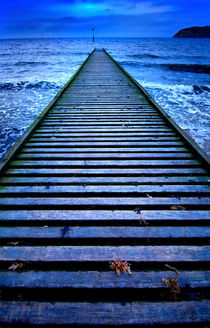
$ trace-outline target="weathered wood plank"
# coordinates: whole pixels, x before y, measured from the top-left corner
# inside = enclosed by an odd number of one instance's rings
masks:
[[[76,104],[70,103],[66,105],[59,105],[57,104],[52,108],[51,113],[60,112],[72,112],[79,113],[77,112],[87,113],[85,112],[90,113],[91,110],[94,113],[109,113],[107,112],[114,113],[118,112],[122,113],[126,112],[131,113],[138,113],[136,114],[143,113],[157,113],[156,109],[152,106],[149,104],[125,104],[112,103],[102,104],[93,104],[95,103],[89,104]]]
[[[117,124],[121,125],[122,124],[128,125],[133,124],[137,124],[137,125],[141,124],[145,125],[150,123],[151,125],[155,124],[156,125],[162,123],[164,123],[164,120],[160,118],[151,118],[133,119],[119,119],[109,118],[111,119],[105,118],[104,119],[98,118],[92,118],[87,119],[83,118],[78,119],[72,118],[74,119],[69,118],[65,117],[67,118],[47,118],[43,120],[43,124],[52,123],[53,126],[56,122],[56,124],[60,124],[63,125],[63,123],[67,124],[67,123],[75,125],[85,125],[90,123],[90,125],[95,125],[93,124],[102,125]],[[99,124],[96,123],[101,123]]]
[[[126,176],[120,177],[110,177],[112,176],[102,177],[98,176],[92,177],[86,176],[88,177],[58,177],[54,176],[48,177],[43,176],[39,177],[19,177],[14,176],[10,177],[2,177],[0,180],[0,184],[27,184],[29,185],[38,183],[47,184],[65,184],[69,185],[74,184],[111,184],[109,185],[116,184],[126,184],[130,183],[131,185],[146,184],[189,184],[193,189],[193,184],[197,184],[208,183],[208,176],[193,176],[195,177],[187,176],[180,176],[176,177],[170,176],[161,176],[155,177],[151,176],[143,177],[140,176],[136,177],[135,176],[131,177]]]
[[[176,278],[172,271],[134,271],[132,276],[130,275],[123,274],[119,277],[114,272],[84,271],[73,272],[69,271],[31,271],[18,273],[9,271],[5,272],[2,271],[0,275],[0,287],[21,288],[83,288],[87,289],[98,288],[123,288],[144,289],[148,288],[152,289],[159,288],[165,288],[162,282],[162,278],[173,276]],[[210,283],[210,271],[181,271],[179,279],[179,286],[182,288],[186,287],[191,288],[208,288]]]
[[[18,246],[14,247],[8,246],[3,246],[0,250],[0,261],[13,261],[48,262],[67,262],[71,261],[76,262],[109,262],[116,258],[122,259],[133,262],[165,262],[163,263],[172,262],[198,262],[209,261],[210,257],[210,246],[35,246],[31,247],[27,246]]]
[[[210,216],[209,211],[201,210],[154,210],[156,211],[148,210],[141,210],[139,215],[135,210],[90,210],[41,210],[43,211],[35,210],[16,210],[15,211],[9,210],[0,210],[0,220],[7,222],[23,220],[24,221],[35,221],[35,222],[48,220],[49,221],[54,221],[58,220],[62,221],[66,221],[66,223],[76,221],[92,221],[90,222],[99,221],[105,221],[110,224],[110,221],[118,223],[118,221],[133,222],[137,223],[139,226],[139,220],[152,221],[156,221],[161,223],[161,221],[177,222],[177,224],[182,223],[182,221],[188,220],[193,221],[195,225],[201,220],[208,222],[210,220]]]
[[[104,160],[111,159],[141,159],[139,160],[146,159],[174,159],[174,158],[179,159],[190,159],[195,157],[190,153],[180,153],[178,152],[174,154],[169,152],[161,153],[138,153],[120,152],[122,151],[116,153],[112,152],[106,152],[108,153],[101,152],[97,152],[75,153],[67,153],[65,148],[63,149],[54,149],[53,147],[54,152],[51,152],[51,149],[47,148],[43,153],[41,148],[37,148],[41,151],[38,153],[22,153],[17,156],[17,159],[62,159],[60,158],[73,160],[78,159],[106,159]]]
[[[0,323],[21,323],[34,324],[35,321],[37,325],[61,324],[66,325],[70,324],[85,325],[102,325],[113,325],[113,324],[117,326],[134,324],[135,325],[173,324],[186,323],[191,323],[208,322],[210,314],[210,302],[205,300],[200,301],[168,302],[146,302],[142,303],[136,302],[127,303],[123,304],[119,303],[83,303],[79,302],[75,303],[57,302],[53,304],[52,303],[22,302],[2,302],[0,313]]]
[[[107,238],[117,239],[124,238],[134,239],[147,238],[168,238],[206,238],[210,237],[210,229],[207,227],[194,227],[196,226],[184,227],[153,227],[142,226],[136,227],[122,227],[124,226],[116,227],[111,226],[101,227],[97,227],[93,226],[87,227],[73,227],[69,226],[61,227],[16,227],[1,227],[0,234],[0,239],[30,239],[32,242],[32,239],[51,239],[49,238],[57,239],[93,239],[98,239],[99,243],[102,242],[102,239]],[[121,243],[123,240],[121,239]]]
[[[198,205],[202,206],[206,206],[210,205],[210,197],[169,197],[155,197],[151,198],[145,197],[132,197],[134,198],[123,197],[120,195],[122,197],[97,197],[85,197],[87,198],[79,197],[74,198],[72,197],[49,197],[45,198],[37,197],[32,198],[28,197],[16,197],[0,198],[0,205],[9,206],[47,206],[59,207],[62,206],[66,207],[71,206],[164,206],[183,205],[194,206]]]
[[[93,141],[100,141],[104,142],[109,141],[117,141],[115,142],[124,141],[156,141],[156,140],[160,141],[167,140],[165,141],[179,140],[179,138],[177,137],[161,137],[157,136],[141,137],[131,137],[127,136],[121,137],[114,136],[116,137],[110,137],[106,136],[106,138],[104,137],[86,137],[85,135],[85,140]],[[57,136],[57,134],[54,134],[47,138],[48,137],[36,138],[30,138],[30,142],[53,142],[57,141],[61,142],[62,141],[66,142],[75,141],[81,142],[84,141],[84,135],[83,138],[73,137],[67,137],[69,138],[63,137],[65,138]]]
[[[89,159],[79,160],[70,158],[70,160],[53,160],[51,159],[47,161],[42,159],[38,160],[15,160],[10,162],[10,167],[22,167],[26,166],[41,167],[48,167],[46,166],[53,167],[74,167],[78,166],[89,167],[117,167],[144,167],[142,166],[156,167],[154,168],[161,167],[185,166],[198,167],[202,164],[197,160],[186,159],[182,159],[174,160],[175,159],[167,160],[168,159],[158,160],[151,159],[125,160],[121,159],[117,160],[108,160],[110,159],[102,160],[98,159],[94,160]]]
[[[28,194],[42,193],[53,194],[60,194],[89,193],[93,194],[104,193],[115,193],[119,194],[140,193],[138,194],[147,193],[194,193],[204,193],[206,197],[208,192],[210,192],[210,187],[206,185],[193,185],[193,189],[191,185],[180,185],[175,185],[116,185],[85,185],[79,186],[81,185],[73,186],[75,185],[63,186],[52,185],[44,186],[0,186],[0,195],[9,194],[21,193]]]
[[[173,132],[161,132],[157,131],[153,132],[142,132],[144,131],[132,133],[116,132],[114,133],[109,131],[100,133],[98,132],[94,132],[94,131],[90,133],[88,132],[81,132],[75,133],[75,131],[68,133],[62,132],[58,132],[60,133],[54,131],[54,133],[50,133],[46,132],[46,133],[35,132],[33,133],[31,138],[40,138],[40,140],[44,138],[46,138],[54,136],[57,138],[74,138],[74,140],[78,138],[84,138],[84,136],[88,138],[94,139],[107,137],[108,139],[113,137],[117,139],[118,137],[121,138],[135,138],[147,136],[151,137],[155,136],[160,137],[158,136],[165,137],[169,136],[173,136],[176,134]]]
[[[76,175],[84,174],[101,175],[109,175],[113,174],[120,175],[126,175],[128,176],[134,174],[145,175],[143,176],[150,175],[165,175],[169,174],[180,175],[188,174],[186,175],[201,174],[208,174],[203,168],[195,168],[197,167],[189,168],[182,168],[180,173],[180,168],[156,168],[154,171],[154,168],[122,168],[124,167],[118,168],[100,168],[90,167],[86,168],[85,166],[82,168],[75,168],[74,164],[74,168],[70,168],[66,169],[62,168],[50,168],[50,172],[48,168],[27,168],[23,167],[23,168],[8,169],[5,173],[5,175],[15,175],[24,174],[24,176],[30,174],[37,175],[41,174],[41,175],[45,174],[56,175],[66,175],[68,176],[72,174],[78,174]]]
[[[152,122],[152,123],[145,120],[146,121],[130,122],[125,122],[127,123],[116,121],[118,122],[99,122],[95,121],[91,122],[83,122],[85,121],[79,122],[70,122],[66,121],[60,122],[50,122],[42,121],[42,124],[41,122],[40,127],[50,126],[51,127],[55,127],[59,125],[59,127],[64,127],[66,126],[73,127],[75,126],[81,128],[79,127],[86,126],[95,126],[100,127],[100,126],[104,127],[108,126],[130,126],[134,127],[143,126],[148,126],[152,125],[154,127],[163,126],[161,127],[167,126],[165,122],[164,121],[156,122]]]
[[[128,113],[121,113],[121,112],[114,114],[116,113],[90,113],[92,112],[87,113],[83,113],[83,111],[80,114],[79,112],[75,113],[68,112],[68,113],[59,112],[55,113],[56,112],[50,112],[46,117],[46,119],[68,119],[77,121],[78,120],[89,119],[93,118],[93,120],[98,120],[96,119],[103,120],[128,120],[132,119],[130,120],[136,119],[134,120],[141,119],[151,119],[162,118],[159,114],[154,112],[150,113],[132,113],[126,112]]]
[[[53,143],[48,142],[44,142],[42,143],[42,147],[53,147],[57,146],[64,147],[85,147],[83,146],[92,147],[98,146],[102,147],[106,146],[117,147],[124,147],[129,146],[127,147],[138,146],[150,146],[148,147],[157,146],[157,147],[164,146],[166,147],[171,146],[184,146],[183,142],[179,141],[157,141],[159,140],[153,141],[132,141],[128,142],[124,141],[118,142],[109,142],[111,141],[103,142],[98,141],[92,142],[85,142],[87,141],[81,142],[76,142],[78,141],[72,142],[58,142],[54,139]],[[32,142],[27,142],[25,147],[40,147],[40,143]]]
[[[75,152],[82,153],[90,152],[92,153],[96,152],[100,153],[105,152],[117,153],[124,152],[129,153],[127,152],[138,153],[143,153],[148,154],[149,157],[151,153],[165,153],[170,152],[175,153],[179,153],[181,152],[190,154],[192,157],[192,154],[188,153],[187,149],[183,147],[164,147],[160,148],[152,147],[151,148],[147,147],[146,149],[138,147],[139,148],[114,148],[102,147],[104,148],[96,147],[92,148],[85,147],[81,148],[73,148],[63,149],[63,153],[64,152],[70,153],[68,152],[77,153]],[[43,149],[40,142],[40,147],[32,148],[34,147],[23,148],[20,154],[24,153],[35,152],[35,153],[40,152],[46,152],[44,153],[51,152],[49,153],[56,152],[61,152],[62,149],[57,147],[49,149],[45,147]]]
[[[117,123],[124,122],[151,122],[158,122],[163,121],[165,122],[163,118],[160,115],[156,114],[157,115],[151,114],[143,114],[136,116],[137,115],[128,116],[118,115],[114,115],[110,116],[109,114],[105,115],[89,115],[89,116],[84,114],[82,115],[76,115],[72,116],[71,114],[60,115],[62,114],[48,114],[45,118],[43,122],[64,122],[62,121],[69,122],[91,122],[105,122],[110,123],[119,122]]]
[[[157,132],[155,131],[164,132],[169,132],[173,131],[171,128],[167,127],[159,127],[157,128],[156,126],[133,128],[131,128],[123,126],[119,127],[115,126],[111,126],[107,129],[108,128],[100,128],[96,127],[94,128],[88,127],[90,128],[82,127],[79,128],[75,127],[74,128],[60,127],[59,125],[53,128],[51,127],[39,127],[36,131],[39,133],[47,132],[58,133],[56,132],[61,133],[61,132],[66,133],[83,133],[81,132],[95,133],[102,132],[102,133],[106,132],[106,133],[121,132],[129,133],[132,132]]]

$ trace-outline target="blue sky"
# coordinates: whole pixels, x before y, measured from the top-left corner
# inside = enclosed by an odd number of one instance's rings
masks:
[[[199,26],[210,25],[210,1],[208,0],[140,0],[72,0],[0,0],[0,38],[49,37],[90,37],[92,27],[95,27],[95,35],[99,37],[170,37],[179,29],[190,26]]]

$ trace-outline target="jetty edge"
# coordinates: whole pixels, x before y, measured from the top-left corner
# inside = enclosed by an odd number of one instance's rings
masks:
[[[2,291],[0,305],[0,322],[2,327],[27,325],[100,326],[130,326],[175,325],[203,327],[210,321],[209,288],[210,275],[209,266],[209,191],[208,180],[209,158],[187,134],[179,127],[138,83],[104,50],[94,50],[74,75],[6,155],[1,164],[0,193],[0,266],[0,287]],[[131,264],[132,276],[123,273],[119,276],[110,269],[110,262],[120,259]],[[177,281],[180,291],[174,294],[170,285],[166,286],[162,280],[171,277]]]

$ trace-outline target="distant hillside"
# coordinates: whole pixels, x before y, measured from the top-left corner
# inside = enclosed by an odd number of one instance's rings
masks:
[[[174,38],[210,38],[210,26],[205,26],[201,27],[191,27],[183,29],[177,32],[173,37]]]

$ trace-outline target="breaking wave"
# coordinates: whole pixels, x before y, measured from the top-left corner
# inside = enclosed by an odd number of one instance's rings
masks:
[[[0,83],[0,90],[14,90],[19,91],[23,89],[35,89],[39,88],[47,90],[52,89],[59,89],[61,86],[56,83],[47,81],[42,81],[31,83],[33,82],[25,81],[19,81],[21,82],[16,82]]]
[[[184,72],[201,73],[210,74],[210,67],[209,65],[193,64],[161,64],[162,67],[165,67],[170,70],[175,71]]]
[[[173,71],[182,72],[198,73],[203,74],[210,74],[210,65],[192,64],[171,64],[166,63],[162,64],[151,63],[145,62],[147,63],[142,62],[132,61],[125,60],[119,62],[123,65],[130,66],[142,66],[150,68],[156,68]]]

